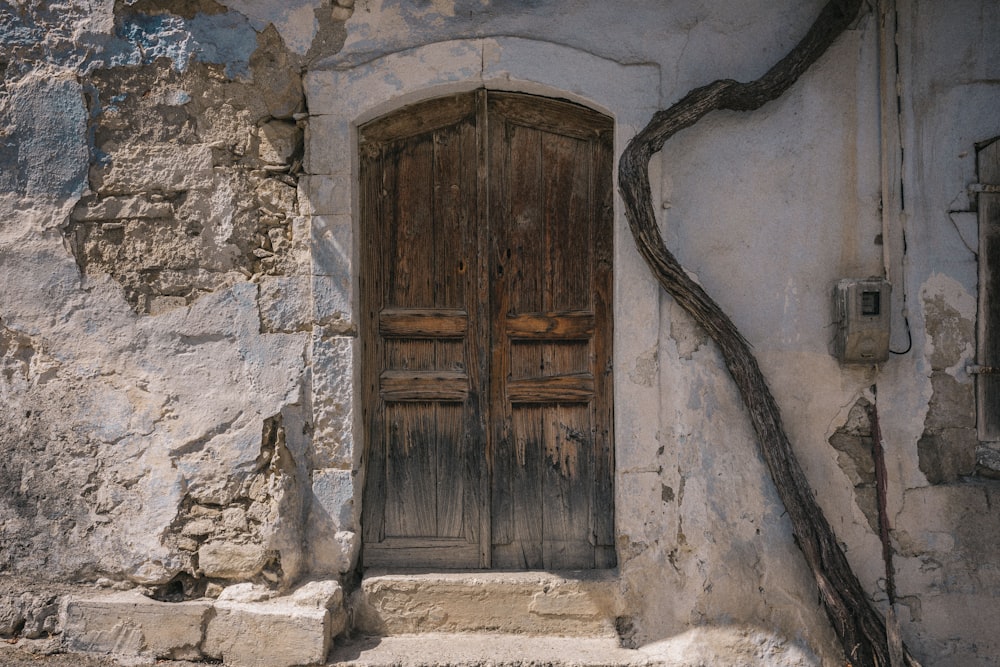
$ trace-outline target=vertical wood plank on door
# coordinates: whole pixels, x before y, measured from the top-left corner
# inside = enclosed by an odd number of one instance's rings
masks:
[[[434,305],[435,252],[436,238],[433,161],[435,145],[433,132],[412,137],[401,144],[397,153],[395,213],[395,226],[392,230],[392,247],[387,305],[393,307],[426,308]],[[401,403],[387,405],[386,416],[388,422],[386,536],[418,537],[437,534],[437,449],[439,438],[435,421],[436,409],[433,403]],[[405,341],[401,343],[409,347],[413,368],[430,369],[435,368],[434,345],[421,340]]]
[[[543,452],[542,409],[534,406],[515,406],[513,410],[512,429],[514,459],[511,474],[511,500],[513,520],[513,538],[508,548],[500,553],[504,556],[503,567],[536,569],[544,566],[542,546],[543,532],[543,478],[541,469]]]
[[[587,403],[548,406],[544,410],[544,446],[542,502],[544,520],[542,533],[544,537],[543,550],[545,568],[592,568],[594,564],[593,546],[590,540],[592,483],[591,474],[592,442],[590,436],[590,407]]]
[[[425,308],[433,305],[434,251],[433,173],[431,168],[433,155],[433,139],[425,135],[412,138],[404,143],[396,153],[396,181],[394,185],[395,226],[390,229],[392,245],[389,256],[382,259],[389,262],[390,273],[387,306]]]
[[[576,138],[547,133],[543,146],[546,181],[546,235],[552,242],[547,254],[547,287],[550,310],[591,310],[591,229],[596,222],[592,217],[589,143]],[[545,508],[545,559],[547,567],[593,567],[593,548],[591,544],[593,501],[593,456],[591,431],[592,405],[591,401],[584,404],[555,404],[546,411],[546,453],[543,504]],[[579,356],[580,346],[561,341],[544,346],[547,356],[546,366],[554,373],[574,373],[590,371],[592,366],[590,354]]]
[[[542,143],[542,156],[544,185],[545,263],[545,310],[591,310],[591,228],[594,222],[591,216],[590,149],[589,143],[573,138],[545,132]]]
[[[546,235],[542,195],[542,134],[536,130],[508,123],[504,126],[509,136],[509,144],[505,151],[507,164],[502,177],[509,181],[510,214],[496,221],[503,229],[493,228],[493,233],[506,240],[506,247],[501,249],[503,254],[501,258],[508,265],[502,279],[495,284],[495,289],[506,289],[509,308],[502,316],[543,311],[545,307],[545,291],[544,257],[546,250]]]
[[[486,119],[486,158],[483,165],[487,182],[488,201],[482,215],[490,237],[487,246],[484,290],[483,295],[489,310],[488,322],[484,322],[485,343],[489,352],[488,396],[484,397],[490,416],[489,430],[492,448],[492,477],[490,484],[491,539],[495,566],[514,567],[507,558],[505,546],[511,544],[514,538],[513,495],[512,481],[515,467],[512,416],[509,402],[495,397],[505,397],[507,380],[510,370],[510,355],[504,342],[506,335],[505,320],[511,308],[511,295],[508,286],[513,269],[507,252],[511,244],[509,228],[513,213],[511,184],[510,128],[499,118],[492,117],[488,112],[491,99],[484,97],[479,109]]]
[[[543,135],[539,130],[508,122],[511,134],[509,150],[512,210],[507,229],[510,268],[507,288],[511,305],[506,314],[515,315],[546,310],[546,291],[545,258],[549,242],[545,224],[544,189]],[[515,556],[520,555],[524,568],[535,568],[544,566],[542,545],[543,533],[543,490],[544,478],[542,474],[544,438],[542,410],[534,406],[504,406],[515,414],[515,454],[512,483],[514,527],[513,541]],[[517,350],[524,357],[518,360],[517,372],[522,378],[544,374],[545,358],[540,345],[524,345]],[[514,355],[514,346],[506,334],[499,342],[505,349],[504,354]],[[506,389],[497,399],[509,404],[509,394]],[[507,378],[512,377],[515,371],[513,357]]]
[[[593,527],[595,543],[595,567],[612,567],[616,565],[614,522],[614,513],[604,508],[614,508],[613,385],[612,351],[613,331],[613,188],[612,184],[613,162],[613,133],[610,127],[602,130],[591,146],[593,167],[590,175],[592,192],[590,217],[596,222],[591,228],[592,266],[592,289],[594,314],[600,328],[593,338],[593,372],[595,380],[595,396],[592,432],[594,452],[594,500]]]
[[[391,215],[394,209],[388,205],[388,186],[393,181],[394,165],[385,159],[383,144],[369,143],[361,146],[360,213],[362,220],[360,239],[362,271],[359,280],[363,303],[360,310],[361,330],[372,333],[361,338],[362,411],[368,445],[365,449],[363,461],[366,475],[363,497],[362,535],[364,542],[375,543],[384,539],[384,526],[386,483],[386,444],[384,434],[384,406],[379,394],[379,375],[384,363],[383,340],[377,334],[379,313],[384,306],[384,297],[388,279],[388,265],[381,256],[385,243],[386,230],[392,227]]]
[[[471,446],[467,448],[467,472],[477,471],[479,484],[467,486],[467,498],[471,503],[473,496],[480,514],[478,525],[470,526],[479,541],[480,567],[493,567],[493,520],[491,502],[491,491],[495,467],[495,433],[489,430],[494,418],[489,396],[490,386],[491,342],[494,331],[491,327],[493,313],[490,308],[491,253],[489,227],[490,217],[488,109],[486,89],[479,89],[475,94],[476,123],[474,136],[476,169],[467,169],[469,179],[474,178],[475,191],[465,200],[476,207],[467,219],[477,232],[469,240],[470,285],[476,288],[470,292],[470,322],[467,343],[469,351],[468,368],[471,389],[468,404],[468,430]]]
[[[435,406],[434,416],[436,421],[437,451],[435,478],[436,484],[436,513],[437,521],[434,535],[440,537],[465,537],[465,487],[469,483],[464,474],[466,462],[463,431],[464,421],[464,406],[459,403],[442,403]]]
[[[388,403],[385,409],[385,430],[387,442],[387,481],[385,519],[385,537],[419,537],[436,535],[436,500],[434,484],[437,468],[434,454],[437,427],[432,424],[432,412],[425,403]]]
[[[434,133],[433,184],[435,241],[433,258],[434,292],[433,304],[439,308],[456,309],[469,312],[475,288],[470,282],[470,273],[468,269],[470,238],[477,231],[467,222],[477,184],[468,175],[474,172],[476,153],[474,120],[464,120],[456,125],[438,130]],[[478,509],[466,504],[467,486],[478,482],[478,476],[469,478],[467,448],[471,446],[467,431],[468,398],[465,405],[443,403],[435,406],[434,413],[438,428],[436,452],[437,537],[465,537],[471,524],[478,523]],[[474,352],[467,336],[460,344],[444,340],[435,341],[435,369],[466,371],[466,358]],[[467,512],[474,515],[475,521],[466,517]]]

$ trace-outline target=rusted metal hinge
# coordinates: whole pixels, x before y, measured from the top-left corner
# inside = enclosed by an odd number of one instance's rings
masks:
[[[986,366],[975,364],[970,364],[966,366],[966,373],[973,375],[989,375],[996,374],[1000,375],[1000,366]]]
[[[968,186],[968,191],[971,193],[1000,194],[1000,184],[991,184],[973,183]]]

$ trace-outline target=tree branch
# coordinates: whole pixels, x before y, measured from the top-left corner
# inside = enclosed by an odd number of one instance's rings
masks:
[[[704,328],[719,347],[749,414],[761,452],[792,523],[795,538],[813,574],[828,616],[839,638],[849,664],[866,667],[890,667],[885,622],[854,573],[819,505],[793,452],[781,421],[780,413],[748,343],[714,300],[689,276],[667,248],[657,228],[648,175],[649,159],[677,132],[695,123],[712,110],[752,111],[783,94],[857,16],[864,0],[829,0],[804,38],[762,77],[747,84],[723,79],[691,91],[675,104],[656,113],[648,125],[629,143],[621,158],[619,168],[620,190],[633,236],[640,251],[660,285]],[[906,665],[919,667],[917,661],[904,649]]]

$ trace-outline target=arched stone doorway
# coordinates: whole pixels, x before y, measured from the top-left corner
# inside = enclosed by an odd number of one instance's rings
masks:
[[[444,96],[485,88],[507,92],[522,92],[581,103],[614,119],[614,162],[619,151],[659,106],[659,68],[654,65],[625,65],[565,46],[520,38],[496,37],[434,43],[365,60],[321,63],[304,78],[310,114],[306,143],[306,175],[300,182],[300,192],[306,195],[312,265],[313,311],[316,322],[327,323],[313,331],[313,442],[317,454],[313,472],[312,517],[320,517],[308,536],[312,571],[344,571],[346,557],[353,561],[360,540],[363,483],[369,471],[363,456],[366,427],[362,412],[362,359],[360,338],[359,281],[361,258],[359,141],[364,124],[409,105]],[[632,500],[660,492],[654,469],[644,468],[640,452],[656,450],[660,398],[657,384],[634,372],[657,345],[660,323],[658,286],[652,281],[631,240],[618,196],[612,196],[613,297],[615,350],[613,363],[615,492],[614,531],[619,535],[641,529],[644,506]],[[355,376],[349,383],[341,370],[353,365]]]

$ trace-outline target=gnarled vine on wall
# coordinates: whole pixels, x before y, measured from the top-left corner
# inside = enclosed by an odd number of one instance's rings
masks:
[[[818,503],[793,452],[781,420],[779,410],[747,341],[716,302],[691,278],[667,248],[658,229],[652,203],[648,171],[650,159],[670,137],[715,110],[752,111],[781,96],[859,14],[864,0],[829,0],[803,39],[783,58],[758,80],[744,83],[725,79],[694,89],[669,108],[657,112],[645,128],[636,135],[624,151],[619,164],[619,183],[631,230],[640,251],[661,286],[705,329],[720,349],[749,414],[764,459],[792,524],[796,540],[816,581],[824,605],[850,665],[884,667],[893,665],[885,621],[854,573]],[[917,667],[918,663],[903,647],[902,664]]]

